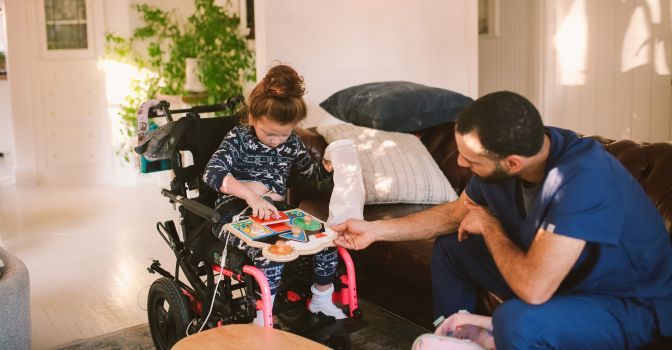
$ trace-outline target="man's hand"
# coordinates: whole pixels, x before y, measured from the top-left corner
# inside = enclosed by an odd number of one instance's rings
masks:
[[[360,250],[365,248],[375,241],[373,235],[375,223],[362,220],[358,220],[350,219],[343,223],[331,227],[331,229],[338,233],[337,237],[334,241],[334,243],[347,249]]]
[[[272,204],[266,200],[260,197],[255,197],[254,197],[246,202],[252,210],[252,215],[257,217],[262,220],[273,217],[278,219],[279,213],[276,207]]]
[[[462,220],[458,229],[458,242],[468,238],[469,234],[482,234],[486,230],[493,227],[501,226],[499,220],[492,214],[488,208],[475,204],[469,200],[465,200],[464,204],[468,211],[467,215]]]

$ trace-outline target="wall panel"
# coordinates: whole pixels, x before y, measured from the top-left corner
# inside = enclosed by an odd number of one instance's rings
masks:
[[[619,1],[557,0],[552,2],[546,14],[554,19],[555,27],[547,26],[543,40],[552,45],[548,46],[556,60],[545,59],[543,64],[552,66],[546,70],[556,76],[546,81],[543,103],[546,115],[551,114],[550,124],[568,128],[587,134],[601,134],[609,137],[656,141],[670,140],[670,72],[663,67],[669,67],[671,42],[669,1],[653,1],[635,0]],[[575,28],[585,24],[587,30],[585,51],[581,47],[581,32],[576,33],[576,47],[559,43],[568,22]]]

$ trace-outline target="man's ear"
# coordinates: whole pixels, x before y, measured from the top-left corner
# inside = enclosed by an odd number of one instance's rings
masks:
[[[504,161],[510,173],[518,173],[522,168],[523,161],[521,157],[516,155],[511,155],[504,158]]]

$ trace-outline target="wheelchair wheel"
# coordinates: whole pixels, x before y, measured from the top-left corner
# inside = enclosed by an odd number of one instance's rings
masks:
[[[169,350],[177,341],[186,336],[186,330],[189,323],[191,310],[185,296],[175,281],[165,277],[156,280],[149,289],[147,306],[150,331],[154,344],[158,350]]]

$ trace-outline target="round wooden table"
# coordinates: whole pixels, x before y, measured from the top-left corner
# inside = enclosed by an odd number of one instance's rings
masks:
[[[220,349],[235,350],[267,349],[272,350],[296,349],[307,350],[329,350],[329,348],[316,342],[291,333],[280,330],[267,327],[261,327],[250,324],[233,324],[207,330],[187,337],[182,339],[176,343],[172,350]]]

